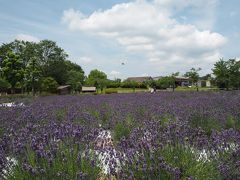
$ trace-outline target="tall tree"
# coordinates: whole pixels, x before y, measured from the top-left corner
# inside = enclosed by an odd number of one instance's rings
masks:
[[[87,80],[86,81],[86,82],[87,85],[91,85],[101,89],[101,92],[106,85],[107,77],[107,75],[105,73],[96,69],[95,69],[93,70],[89,73]]]
[[[214,75],[216,76],[216,80],[218,87],[223,88],[227,88],[228,90],[229,86],[229,76],[228,63],[222,59],[219,60],[219,61],[214,64],[214,68],[212,70]]]
[[[3,75],[8,82],[10,83],[11,87],[11,93],[13,93],[15,92],[15,88],[17,84],[21,84],[21,83],[24,79],[24,68],[22,59],[20,59],[19,55],[17,55],[12,52],[8,52],[7,56],[3,59],[2,64],[2,69]]]
[[[67,70],[65,64],[66,59],[68,56],[64,50],[58,46],[57,45],[55,42],[48,40],[42,40],[38,45],[37,54],[37,58],[40,59],[40,64],[43,76],[46,77],[52,77],[56,80],[58,84],[62,85],[66,83],[67,79]]]
[[[72,90],[76,91],[74,92],[80,91],[80,87],[81,88],[84,81],[84,77],[85,78],[83,73],[78,71],[72,70],[68,72],[68,77],[67,84],[68,84],[71,86]]]
[[[197,92],[199,90],[198,87],[199,73],[198,73],[201,69],[202,68],[194,69],[196,68],[191,68],[190,71],[185,73],[185,76],[191,78],[191,80],[195,85],[197,89]]]

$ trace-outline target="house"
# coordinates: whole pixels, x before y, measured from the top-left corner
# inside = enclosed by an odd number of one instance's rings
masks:
[[[63,95],[70,94],[71,91],[70,86],[71,85],[66,85],[62,86],[59,86],[57,89],[57,91],[59,95]]]
[[[96,92],[96,87],[82,87],[82,92]]]
[[[156,81],[162,78],[164,76],[159,76],[151,78],[155,81]]]
[[[178,86],[188,86],[190,83],[190,78],[188,77],[176,76],[175,79],[175,85]]]
[[[140,83],[144,82],[145,81],[153,80],[154,79],[150,76],[144,76],[142,77],[130,77],[125,80],[130,81],[134,81]]]

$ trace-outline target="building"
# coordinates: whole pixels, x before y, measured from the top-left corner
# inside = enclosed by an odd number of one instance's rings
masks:
[[[71,85],[66,85],[64,86],[59,86],[57,89],[58,94],[63,95],[70,94],[71,91],[70,86]]]
[[[175,79],[175,85],[178,86],[186,86],[190,85],[190,78],[188,77],[176,76]]]
[[[151,78],[155,81],[156,81],[162,78],[164,76],[159,76]]]
[[[145,81],[153,80],[154,79],[150,76],[145,76],[143,77],[130,77],[125,80],[130,81],[134,81],[140,83],[144,82]]]
[[[96,92],[96,87],[82,87],[82,92]]]

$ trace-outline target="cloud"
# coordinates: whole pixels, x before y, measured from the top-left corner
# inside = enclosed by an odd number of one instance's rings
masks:
[[[33,42],[37,42],[36,43],[40,41],[40,39],[34,36],[29,35],[25,34],[19,34],[14,38],[18,40]]]
[[[218,60],[221,56],[220,49],[227,42],[227,38],[216,32],[212,32],[208,27],[208,22],[199,19],[194,23],[181,23],[174,16],[173,9],[180,11],[185,8],[204,9],[214,8],[216,6],[217,0],[161,0],[150,1],[138,0],[133,2],[118,4],[109,9],[96,11],[88,16],[85,15],[81,12],[73,9],[65,10],[63,14],[62,21],[68,26],[70,30],[79,31],[88,33],[106,38],[112,39],[116,41],[128,51],[143,54],[148,61],[156,67],[173,69],[179,67],[180,65],[184,67],[190,67],[196,64],[202,67],[204,66],[208,67],[210,62]],[[199,10],[199,12],[203,12],[203,10]],[[203,29],[204,25],[206,29]]]
[[[81,63],[88,64],[93,62],[92,58],[84,56],[79,59],[79,60]]]
[[[121,73],[117,71],[113,70],[109,73],[109,74],[113,76],[120,75]]]

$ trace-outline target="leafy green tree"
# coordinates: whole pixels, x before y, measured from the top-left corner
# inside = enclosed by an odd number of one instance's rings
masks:
[[[193,85],[194,83],[197,89],[197,92],[199,90],[198,87],[199,73],[198,73],[201,69],[202,68],[194,69],[196,68],[191,68],[190,71],[185,73],[185,77],[189,77],[193,83]]]
[[[229,75],[229,82],[231,87],[237,89],[239,89],[240,87],[240,61],[238,61],[235,59],[229,59],[227,63],[228,63]]]
[[[2,65],[2,69],[3,75],[8,82],[10,83],[11,87],[11,93],[13,93],[15,92],[15,88],[17,84],[21,84],[21,83],[24,79],[24,68],[22,60],[19,55],[17,55],[12,52],[8,52],[7,56],[5,57],[4,58],[1,65]]]
[[[0,77],[0,92],[4,92],[8,90],[7,89],[11,87],[10,83],[8,82],[4,79]]]
[[[139,87],[139,86],[138,82],[130,80],[126,80],[122,82],[121,87],[126,88],[132,88],[133,90],[134,92],[135,90],[135,88],[138,87]]]
[[[230,82],[229,75],[228,63],[222,59],[219,60],[219,61],[214,64],[214,68],[212,69],[213,73],[216,77],[216,80],[218,87],[223,88],[227,88],[228,90],[229,86],[229,80]]]
[[[58,46],[57,46],[56,42],[55,42],[48,40],[43,40],[38,43],[37,52],[37,59],[41,60],[40,61],[40,65],[43,77],[52,77],[56,80],[58,84],[62,85],[66,83],[67,79],[67,70],[65,62],[68,56],[63,49]]]
[[[81,66],[68,60],[67,61],[66,59],[65,64],[67,71],[71,71],[72,70],[83,73],[84,75],[84,72]]]
[[[102,91],[105,86],[106,88],[107,82],[107,75],[103,72],[96,69],[95,69],[90,72],[86,81],[86,84],[89,85],[94,86],[99,89],[100,87],[101,91]]]
[[[52,93],[55,93],[57,89],[58,85],[58,84],[54,78],[50,77],[46,77],[42,79],[41,82],[41,90],[44,91]]]
[[[83,73],[78,71],[72,70],[68,72],[68,76],[67,85],[68,83],[71,87],[71,89],[75,91],[75,92],[80,91],[81,88],[84,81],[84,77],[85,78]]]
[[[167,77],[162,77],[156,81],[156,83],[157,87],[161,89],[165,89],[170,87],[173,86],[173,81],[175,81],[175,79],[174,79],[170,76],[165,76]]]
[[[173,93],[176,87],[175,80],[178,75],[179,77],[179,72],[174,72],[176,73],[172,73],[170,77],[169,82],[171,84],[173,91]]]
[[[117,79],[113,80],[107,80],[107,85],[106,83],[107,88],[117,88],[121,86],[121,79]]]

